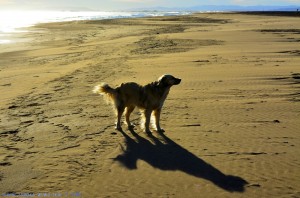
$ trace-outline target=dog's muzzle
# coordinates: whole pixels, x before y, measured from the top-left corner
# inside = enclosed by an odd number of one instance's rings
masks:
[[[175,85],[176,85],[180,84],[181,80],[182,79],[176,79],[175,81]]]

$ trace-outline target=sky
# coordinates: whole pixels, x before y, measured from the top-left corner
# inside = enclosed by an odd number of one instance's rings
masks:
[[[95,10],[101,10],[105,11],[114,10],[123,10],[135,8],[167,7],[189,7],[205,5],[232,5],[251,6],[258,5],[281,6],[296,5],[300,5],[300,0],[212,0],[208,1],[198,0],[0,0],[0,10],[6,10],[41,9],[64,9],[81,8]]]

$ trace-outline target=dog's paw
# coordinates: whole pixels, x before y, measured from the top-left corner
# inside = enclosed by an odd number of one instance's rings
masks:
[[[144,132],[148,134],[149,134],[153,133],[151,132],[150,129],[145,129]]]
[[[120,131],[121,133],[123,131],[121,127],[116,126],[115,129],[116,130]]]
[[[131,124],[132,125],[128,125],[128,130],[131,130],[135,128],[135,125]]]
[[[156,132],[163,133],[165,132],[165,130],[161,128],[156,130],[158,131]]]

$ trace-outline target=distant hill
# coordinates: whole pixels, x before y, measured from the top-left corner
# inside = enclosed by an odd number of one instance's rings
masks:
[[[130,9],[127,11],[297,11],[297,8],[300,12],[300,5],[298,6],[294,5],[288,6],[247,6],[227,5],[204,5],[202,6],[184,7],[178,8],[180,7],[160,7],[140,8]]]

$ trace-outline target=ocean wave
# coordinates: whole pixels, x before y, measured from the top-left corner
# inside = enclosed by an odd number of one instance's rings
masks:
[[[85,20],[96,20],[118,18],[132,18],[152,16],[158,16],[179,15],[188,14],[188,12],[158,12],[160,11],[154,12],[105,12],[87,11],[81,12],[75,11],[77,12],[67,11],[0,11],[0,19],[7,19],[0,21],[0,33],[15,32],[20,28],[29,27],[39,23],[60,22],[68,21]]]
[[[111,12],[89,11],[81,11],[83,12],[77,11],[0,11],[0,19],[6,19],[4,20],[0,20],[0,44],[6,44],[12,41],[2,38],[8,36],[6,35],[10,33],[27,32],[23,28],[30,27],[40,23],[63,22],[67,21],[90,20],[97,20],[119,18],[134,18],[152,16],[159,16],[182,15],[188,14],[191,12],[169,12],[155,11],[151,12],[147,11],[141,12]]]

